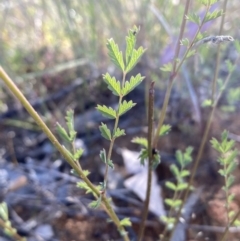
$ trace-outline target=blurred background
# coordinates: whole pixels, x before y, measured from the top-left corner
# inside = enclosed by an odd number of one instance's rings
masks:
[[[128,98],[137,103],[136,107],[120,120],[120,127],[126,129],[127,136],[116,142],[113,157],[117,167],[111,177],[109,195],[113,198],[120,217],[131,216],[134,226],[128,230],[132,239],[136,238],[142,202],[135,190],[130,190],[124,183],[129,174],[124,164],[133,158],[130,151],[139,151],[138,147],[130,142],[133,136],[146,136],[146,104],[149,82],[156,81],[156,120],[162,104],[167,84],[168,75],[160,71],[160,67],[172,60],[185,4],[185,0],[111,0],[55,0],[0,0],[0,64],[23,92],[27,98],[53,131],[57,122],[63,124],[66,111],[71,107],[75,112],[75,120],[78,137],[76,144],[85,148],[85,155],[82,160],[83,168],[91,170],[90,179],[96,184],[102,181],[104,166],[99,160],[99,152],[103,147],[108,148],[108,143],[102,139],[97,126],[103,121],[110,126],[114,124],[97,113],[95,109],[96,104],[115,105],[117,100],[108,89],[101,77],[107,72],[121,80],[121,73],[110,61],[107,53],[106,40],[112,37],[123,51],[125,47],[125,38],[127,31],[135,25],[141,27],[137,39],[137,46],[142,46],[148,50],[131,74],[141,73],[146,78],[143,84],[131,93]],[[0,168],[7,172],[9,185],[24,182],[20,187],[14,188],[3,197],[9,206],[11,220],[21,234],[26,236],[31,240],[121,240],[113,225],[105,223],[106,215],[101,211],[88,210],[87,204],[93,199],[75,187],[77,177],[72,176],[69,168],[24,110],[4,85],[0,81]],[[197,151],[209,112],[202,103],[211,96],[211,85],[216,65],[216,44],[207,44],[199,47],[196,55],[186,61],[178,77],[172,93],[167,115],[166,123],[172,125],[172,132],[160,141],[159,148],[162,154],[162,163],[157,170],[157,185],[163,188],[162,193],[157,201],[163,203],[161,197],[171,195],[164,190],[164,182],[172,177],[168,167],[175,161],[175,151],[179,149],[183,150],[190,145]],[[237,63],[237,67],[233,73],[227,89],[220,101],[210,134],[217,138],[225,128],[229,130],[232,138],[240,142],[239,108],[240,94],[239,79],[240,73],[238,60],[239,56],[234,43],[222,43],[219,82],[224,81],[228,74],[227,59],[231,63]],[[201,166],[197,175],[198,185],[212,187],[198,198],[199,209],[193,209],[198,218],[194,222],[200,225],[221,224],[218,218],[219,210],[213,213],[212,208],[206,200],[215,200],[212,193],[219,189],[221,182],[217,175],[216,154],[207,146]],[[237,42],[240,36],[239,27],[239,16],[240,4],[239,0],[230,0],[227,6],[223,35],[231,35]],[[157,217],[166,211],[165,210],[150,214],[145,240],[156,240],[163,226]],[[202,35],[219,35],[220,18],[203,25]],[[206,8],[197,1],[192,1],[190,10],[202,16]],[[198,28],[192,23],[187,23],[185,37],[191,39]],[[208,236],[217,241],[215,232],[207,231],[201,240]],[[222,8],[223,1],[218,1],[211,10]],[[188,231],[188,238],[194,237],[199,230]]]

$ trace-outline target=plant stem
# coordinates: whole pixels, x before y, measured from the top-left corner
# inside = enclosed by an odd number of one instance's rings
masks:
[[[100,193],[95,186],[84,174],[80,165],[77,164],[68,154],[64,147],[60,144],[56,138],[47,126],[22,93],[11,79],[6,73],[0,65],[0,78],[3,80],[7,87],[21,103],[31,116],[37,124],[47,136],[54,146],[61,154],[64,158],[82,179],[91,189],[96,196],[99,197]],[[121,224],[115,212],[111,206],[108,199],[107,198],[103,196],[102,199],[104,206],[105,209],[108,214],[117,227],[120,232],[125,233],[125,229],[124,228]],[[128,235],[123,235],[124,241],[129,241]]]
[[[26,239],[17,234],[15,229],[10,226],[6,225],[6,224],[0,217],[0,226],[1,226],[3,230],[7,230],[10,234],[7,234],[12,238],[13,238],[17,241],[26,241]]]
[[[107,156],[107,160],[110,160],[111,159],[112,151],[114,144],[116,138],[113,137],[114,134],[117,129],[119,121],[119,116],[120,118],[119,114],[120,106],[122,102],[123,97],[124,96],[120,95],[118,104],[118,108],[115,121],[114,128],[112,134],[112,139],[111,139],[109,148]],[[104,177],[105,187],[106,189],[107,183],[108,173],[109,167],[107,163],[106,166]],[[124,86],[126,77],[126,73],[124,71],[122,81],[122,87]],[[105,194],[105,190],[103,193]]]
[[[229,227],[230,227],[234,225],[234,223],[237,219],[240,214],[240,208],[234,217],[229,225],[226,226],[228,227],[226,227],[223,235],[220,241],[225,241],[226,237],[227,233],[228,235]]]
[[[153,146],[156,150],[159,137],[159,133],[163,124],[165,118],[166,112],[167,107],[169,102],[171,92],[174,82],[174,80],[177,74],[176,70],[177,64],[177,59],[179,55],[180,51],[180,41],[183,37],[184,32],[186,23],[186,16],[188,13],[189,8],[191,0],[187,0],[186,5],[185,3],[185,8],[182,21],[181,27],[177,43],[174,56],[173,63],[173,69],[171,74],[169,78],[169,82],[165,96],[163,105],[162,109],[160,113],[158,124],[153,143]]]
[[[172,88],[176,77],[179,71],[186,59],[189,52],[192,48],[197,37],[204,23],[204,20],[210,8],[210,5],[208,5],[204,16],[203,19],[196,32],[183,57],[178,65],[176,65],[177,63],[178,62],[174,61],[173,69],[172,73],[169,78],[169,82],[164,100],[163,106],[161,111],[157,128],[157,130],[155,133],[154,143],[153,145],[156,149],[159,137],[158,136],[164,121],[166,113],[166,111],[169,101]],[[183,27],[182,28],[181,26],[180,36],[179,34],[178,44],[175,53],[175,58],[173,59],[177,59],[179,54],[180,48],[180,41],[183,37],[183,30],[182,32]],[[184,17],[181,25],[185,27],[186,23],[185,16],[187,15],[188,9],[186,11],[186,5],[185,8],[185,12]]]
[[[220,50],[221,46],[220,43],[217,47],[216,65],[215,68],[214,76],[214,80],[212,84],[212,102],[213,104],[214,100],[216,92],[217,79],[218,77],[220,62]],[[227,7],[228,0],[224,0],[223,7],[223,13],[224,13],[221,17],[221,21],[219,31],[219,35],[222,35],[224,22],[225,18],[225,15]]]
[[[144,205],[141,222],[138,235],[138,241],[141,241],[143,238],[143,236],[145,228],[145,223],[147,218],[151,192],[152,180],[152,170],[153,150],[152,143],[153,135],[153,131],[154,111],[154,82],[152,82],[149,90],[148,109],[148,172],[147,187]]]
[[[232,73],[230,71],[225,81],[216,98],[215,102],[213,102],[211,112],[207,121],[206,129],[205,129],[204,133],[200,146],[194,165],[191,172],[191,176],[189,181],[188,183],[188,187],[186,190],[181,207],[178,213],[176,221],[178,220],[181,214],[181,210],[188,196],[191,186],[192,186],[195,175],[201,159],[203,152],[207,139],[211,125],[214,114],[218,103],[221,97],[223,92],[227,85],[231,77]],[[239,58],[239,56],[235,63],[235,67],[237,63]],[[214,74],[215,78],[217,78],[218,74]],[[216,67],[215,72],[217,69]],[[213,82],[215,81],[214,79]]]

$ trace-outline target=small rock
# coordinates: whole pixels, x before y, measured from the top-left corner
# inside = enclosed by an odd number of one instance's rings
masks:
[[[51,225],[47,224],[43,224],[43,225],[38,226],[35,231],[35,234],[40,236],[45,239],[49,239],[53,237],[54,235],[53,229],[52,229]]]

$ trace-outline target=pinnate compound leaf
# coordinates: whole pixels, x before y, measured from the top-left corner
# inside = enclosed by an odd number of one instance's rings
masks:
[[[146,148],[148,147],[148,142],[146,138],[140,137],[137,137],[133,138],[131,142],[134,143],[138,144]]]
[[[174,164],[173,163],[170,167],[170,169],[174,175],[176,177],[180,177],[180,173],[178,167]]]
[[[186,189],[188,187],[188,183],[179,183],[177,187],[177,191],[181,191]]]
[[[170,199],[165,199],[164,201],[168,206],[173,207],[174,207],[174,200]]]
[[[141,76],[141,74],[138,74],[138,75],[134,77],[132,76],[130,79],[130,81],[126,81],[122,90],[122,95],[124,96],[126,95],[139,85],[145,77]]]
[[[210,142],[213,148],[219,152],[222,153],[221,145],[220,144],[216,138],[212,138],[212,140]]]
[[[190,58],[191,56],[195,55],[196,51],[197,50],[193,49],[191,50],[187,53],[186,58]]]
[[[184,158],[183,154],[181,150],[177,150],[176,153],[176,158],[181,167],[184,165]]]
[[[78,149],[77,149],[73,156],[74,158],[74,160],[78,160],[82,155],[84,151],[84,149],[80,148]]]
[[[126,68],[126,73],[127,73],[133,69],[134,67],[138,62],[145,51],[146,50],[142,48],[144,47],[139,47],[137,50],[135,49],[134,48],[132,54],[131,59],[128,64]]]
[[[90,203],[89,202],[89,206],[88,204],[89,208],[91,208],[95,209],[99,208],[99,207],[101,204],[102,198],[101,197],[103,196],[100,196],[97,200],[93,201]]]
[[[190,175],[190,172],[187,170],[182,170],[180,173],[180,177],[182,177],[182,178]]]
[[[114,169],[114,165],[112,160],[108,160],[107,163],[107,164],[110,168]]]
[[[108,53],[110,58],[111,58],[112,62],[123,71],[124,71],[125,67],[123,59],[123,55],[121,51],[120,52],[117,44],[116,44],[112,38],[107,41],[107,47],[109,51]]]
[[[87,194],[90,193],[92,193],[92,190],[91,189],[85,182],[81,181],[77,183],[77,187],[78,187],[85,190]]]
[[[103,123],[102,122],[100,127],[99,125],[99,127],[101,134],[105,139],[110,140],[111,140],[111,132],[107,126],[107,125]]]
[[[118,112],[119,116],[120,116],[127,112],[128,111],[137,104],[135,103],[133,103],[131,99],[128,103],[125,99],[120,105],[119,108],[119,114]]]
[[[121,220],[120,223],[122,226],[131,226],[132,224],[130,220],[130,218],[125,218]]]
[[[101,159],[104,163],[108,163],[107,162],[106,152],[104,148],[103,150],[101,150],[99,155]]]
[[[99,105],[97,105],[96,109],[104,116],[111,119],[115,119],[116,117],[116,112],[112,107],[108,107],[104,105],[103,106]]]
[[[173,68],[173,67],[172,63],[166,63],[168,64],[164,64],[160,69],[161,70],[164,72],[172,72]]]
[[[225,163],[229,165],[232,163],[235,163],[237,166],[237,164],[234,159],[237,157],[238,153],[238,151],[237,150],[233,150],[230,154],[230,155],[225,158]]]
[[[171,126],[167,124],[168,125],[163,124],[165,125],[162,125],[161,130],[160,128],[159,136],[163,136],[169,133],[170,129],[171,131]]]
[[[70,135],[69,136],[71,140],[71,143],[75,138],[77,133],[74,129],[74,111],[72,110],[68,110],[65,119],[66,117],[66,123],[68,127],[69,133]]]
[[[66,130],[58,123],[56,123],[56,130],[60,137],[65,141],[69,143],[71,142],[71,139],[68,134]]]
[[[126,65],[128,65],[128,64],[131,59],[132,54],[136,43],[136,33],[138,32],[138,28],[131,30],[129,30],[128,36],[126,38]]]
[[[199,25],[201,24],[201,19],[198,15],[194,13],[191,13],[187,15],[186,18],[187,20],[196,24]]]
[[[189,46],[189,39],[187,38],[183,38],[185,39],[180,40],[180,44],[185,46]]]
[[[229,188],[231,187],[235,179],[234,176],[230,175],[232,176],[229,176],[226,183],[226,187]]]
[[[165,184],[166,187],[171,190],[176,191],[177,189],[177,187],[173,182],[167,181]]]
[[[193,147],[189,146],[190,147],[187,147],[185,152],[184,153],[184,167],[192,161],[192,156],[191,156],[193,151]]]
[[[141,165],[144,165],[145,163],[145,161],[148,157],[148,153],[147,149],[143,148],[144,149],[141,149],[139,157]]]
[[[125,130],[123,129],[117,128],[117,129],[114,134],[113,137],[116,138],[117,138],[121,136],[126,135],[125,132]]]
[[[223,10],[214,10],[213,12],[209,12],[207,13],[205,18],[203,22],[205,23],[212,20],[217,18],[221,16],[222,16],[223,12]]]
[[[87,170],[83,170],[84,177],[85,175],[86,177],[91,173]]]
[[[232,173],[236,168],[237,167],[237,163],[234,161],[232,161],[229,165],[226,170],[226,174],[228,175]]]
[[[105,149],[102,150],[102,152],[101,150],[99,155],[101,160],[111,168],[114,169],[114,165],[112,161],[113,160],[107,160],[107,157]]]
[[[213,103],[211,99],[207,99],[202,102],[202,107],[212,106]]]
[[[223,169],[221,169],[218,171],[221,176],[225,176],[226,175]]]
[[[103,75],[103,78],[106,83],[107,83],[109,91],[110,89],[114,95],[119,96],[121,95],[121,86],[119,81],[117,81],[115,77],[112,77],[108,74],[110,73],[105,73],[107,74]]]
[[[178,207],[182,204],[182,200],[181,199],[177,199],[175,200],[174,201],[173,207],[174,205],[174,207]]]

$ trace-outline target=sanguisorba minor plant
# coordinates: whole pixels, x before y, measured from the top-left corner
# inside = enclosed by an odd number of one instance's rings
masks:
[[[114,120],[114,125],[112,131],[106,123],[102,123],[99,127],[102,137],[109,141],[109,146],[108,150],[103,149],[99,154],[100,158],[106,165],[103,181],[97,185],[93,184],[88,177],[89,172],[82,169],[80,158],[84,150],[75,148],[75,139],[77,134],[74,128],[74,114],[72,110],[68,111],[66,117],[66,129],[57,123],[57,130],[65,145],[62,145],[42,120],[18,88],[0,66],[0,77],[4,82],[8,88],[22,104],[68,163],[70,164],[75,174],[82,179],[77,186],[93,194],[95,200],[91,202],[89,206],[93,208],[102,207],[106,212],[121,234],[124,241],[130,241],[126,227],[132,224],[128,218],[120,220],[114,210],[110,200],[107,196],[107,185],[109,168],[114,168],[114,161],[111,160],[113,147],[116,139],[126,134],[124,130],[119,127],[119,118],[136,105],[132,100],[128,101],[124,100],[125,96],[143,81],[144,77],[139,74],[131,77],[127,81],[127,75],[134,67],[141,57],[145,50],[143,47],[135,48],[136,43],[136,39],[139,29],[135,27],[128,32],[126,39],[126,46],[125,55],[120,51],[118,46],[112,38],[107,41],[107,46],[110,59],[122,72],[122,81],[117,80],[108,73],[103,75],[103,79],[112,93],[119,98],[117,108],[98,104],[96,108],[104,117]],[[151,189],[151,180],[152,170],[160,163],[160,156],[158,152],[158,138],[170,132],[171,126],[164,124],[166,116],[166,112],[173,86],[182,66],[187,59],[194,55],[199,44],[204,44],[210,41],[218,44],[225,41],[234,41],[230,36],[223,36],[220,30],[219,36],[213,36],[204,38],[201,33],[202,26],[207,22],[215,19],[220,16],[223,18],[226,7],[222,10],[215,10],[210,13],[210,7],[218,0],[198,0],[206,7],[204,16],[201,17],[194,13],[189,13],[189,9],[191,0],[186,0],[185,7],[174,56],[172,62],[163,66],[162,71],[169,72],[169,80],[164,101],[156,128],[153,122],[154,84],[152,83],[149,93],[148,120],[148,139],[136,138],[132,141],[139,144],[143,147],[140,156],[142,164],[148,159],[148,176],[146,198],[141,225],[139,229],[138,240],[141,241],[143,238],[145,223],[147,217],[149,200]],[[171,170],[177,182],[166,182],[166,186],[174,192],[173,198],[166,199],[165,202],[170,208],[169,215],[163,218],[166,224],[166,228],[160,236],[161,240],[167,240],[167,231],[170,230],[170,240],[180,216],[184,204],[191,188],[195,174],[205,146],[214,112],[223,91],[229,81],[232,72],[234,68],[232,64],[228,64],[229,70],[229,75],[219,88],[219,92],[217,94],[217,73],[213,80],[211,99],[207,101],[211,111],[198,153],[193,165],[192,172],[187,171],[186,167],[192,160],[191,156],[192,148],[187,148],[185,152],[177,151],[176,155],[177,165],[172,165]],[[194,36],[191,40],[184,38],[184,33],[187,20],[195,23],[198,27]],[[184,179],[190,175],[189,183]],[[236,48],[240,51],[240,46],[236,44]],[[233,214],[229,214],[229,221],[231,216]],[[182,53],[180,48],[184,48]]]
[[[135,48],[136,42],[136,37],[139,31],[138,27],[134,26],[128,33],[126,37],[126,48],[125,57],[113,39],[109,39],[107,42],[108,53],[111,60],[122,72],[122,80],[121,82],[117,80],[108,73],[102,76],[109,89],[114,95],[118,96],[118,105],[116,108],[108,107],[104,105],[97,105],[96,109],[105,117],[114,120],[114,126],[112,131],[106,124],[102,123],[99,128],[102,136],[109,141],[109,148],[106,152],[104,148],[100,153],[100,158],[106,165],[105,173],[103,181],[98,185],[94,185],[88,178],[89,171],[82,169],[81,163],[79,160],[83,153],[83,149],[76,149],[74,143],[77,134],[74,128],[74,114],[72,110],[68,110],[66,117],[66,129],[57,122],[57,130],[61,138],[64,142],[65,146],[60,143],[38,114],[11,79],[5,72],[1,66],[0,69],[0,77],[4,82],[8,88],[26,109],[56,148],[71,166],[74,173],[82,179],[77,185],[79,187],[85,189],[87,193],[92,193],[96,200],[91,202],[89,206],[93,208],[97,208],[101,206],[107,213],[112,221],[117,227],[124,241],[130,241],[128,234],[125,229],[125,226],[132,225],[128,217],[120,221],[111,204],[111,200],[106,195],[108,172],[109,168],[114,168],[114,162],[111,160],[112,152],[115,140],[119,137],[125,135],[125,130],[119,127],[119,118],[136,105],[132,100],[128,101],[124,100],[124,97],[128,94],[142,82],[144,77],[139,74],[131,77],[128,81],[126,75],[133,69],[145,51],[144,47]]]

